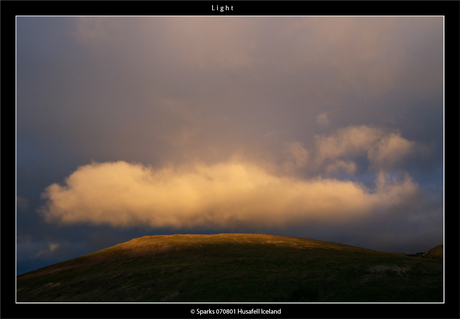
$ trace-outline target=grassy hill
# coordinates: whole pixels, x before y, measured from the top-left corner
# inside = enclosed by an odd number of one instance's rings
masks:
[[[443,245],[438,245],[423,255],[424,258],[435,259],[442,259],[443,255]]]
[[[280,302],[300,301],[442,301],[443,293],[442,259],[432,259],[412,257],[401,254],[381,252],[346,245],[303,238],[253,234],[219,234],[215,235],[184,235],[150,236],[139,238],[90,254],[23,274],[17,277],[17,301],[276,301]]]

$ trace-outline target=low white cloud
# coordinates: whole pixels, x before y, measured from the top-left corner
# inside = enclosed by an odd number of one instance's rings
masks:
[[[398,134],[392,133],[382,137],[373,147],[369,149],[368,154],[369,160],[373,163],[378,167],[383,168],[391,167],[398,164],[404,160],[409,154],[413,149],[414,143],[403,138]]]
[[[302,143],[298,142],[293,142],[289,143],[285,143],[284,153],[286,160],[283,165],[284,171],[288,173],[293,173],[298,169],[303,167],[307,164],[309,156],[308,151],[303,147]]]
[[[317,162],[321,162],[327,159],[335,159],[342,156],[353,156],[364,153],[365,154],[367,150],[371,148],[373,144],[381,138],[383,134],[381,130],[363,125],[361,126],[350,126],[344,129],[338,129],[335,133],[330,136],[315,136],[317,149]]]
[[[326,161],[334,160],[359,156],[366,156],[370,163],[378,170],[391,168],[401,164],[406,157],[414,150],[415,143],[401,137],[400,132],[387,132],[382,129],[378,128],[363,125],[359,126],[350,126],[343,129],[339,129],[333,134],[329,136],[315,136],[316,140],[316,163],[321,164]]]
[[[241,161],[230,161],[213,165],[200,164],[184,166],[173,166],[156,169],[139,164],[132,164],[122,161],[117,162],[94,163],[80,167],[67,178],[64,185],[51,184],[41,196],[48,201],[39,211],[48,221],[64,224],[85,223],[95,225],[108,225],[116,227],[147,226],[153,227],[190,228],[194,227],[230,229],[243,226],[256,229],[265,228],[281,228],[311,222],[334,224],[366,217],[374,211],[395,207],[404,203],[406,199],[416,195],[419,187],[408,176],[398,180],[390,180],[383,175],[378,178],[378,186],[374,192],[355,182],[318,178],[306,180],[272,174],[257,165]]]

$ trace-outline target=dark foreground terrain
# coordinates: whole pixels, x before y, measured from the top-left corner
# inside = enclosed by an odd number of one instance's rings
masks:
[[[17,277],[17,301],[234,301],[276,301],[280,302],[297,301],[358,301],[439,302],[443,300],[443,272],[442,258],[427,258],[375,251],[351,246],[302,238],[251,234],[220,234],[216,235],[179,235],[142,237],[90,254],[23,274]],[[435,255],[439,257],[439,246]]]

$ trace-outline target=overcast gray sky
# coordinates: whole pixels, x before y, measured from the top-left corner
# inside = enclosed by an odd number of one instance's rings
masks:
[[[253,232],[297,236],[332,241],[374,249],[409,253],[428,250],[443,241],[443,17],[158,17],[17,17],[17,249],[19,273],[94,251],[140,236],[179,233]]]

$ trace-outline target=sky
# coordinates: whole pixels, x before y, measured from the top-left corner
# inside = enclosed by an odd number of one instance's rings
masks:
[[[426,251],[443,242],[443,18],[439,16],[368,16],[254,16],[46,17],[18,16],[17,21],[16,177],[17,185],[16,225],[18,274],[105,248],[140,236],[166,234],[260,233],[302,237],[335,242],[384,251],[411,253]]]

